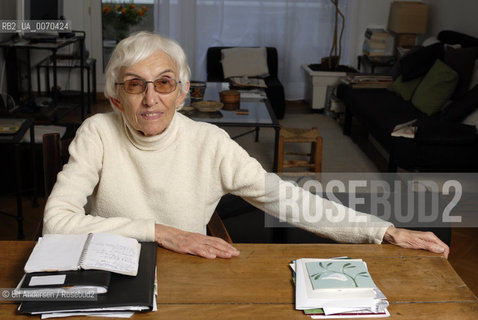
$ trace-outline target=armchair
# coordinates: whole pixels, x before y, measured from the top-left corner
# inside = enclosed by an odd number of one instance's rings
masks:
[[[272,47],[266,47],[267,55],[267,63],[269,71],[269,75],[263,79],[267,86],[265,91],[277,118],[281,120],[284,116],[285,110],[285,97],[283,85],[278,78],[278,58],[277,49]],[[225,81],[223,68],[221,63],[222,57],[222,49],[232,48],[230,47],[209,47],[207,51],[207,81],[212,82],[221,82]]]

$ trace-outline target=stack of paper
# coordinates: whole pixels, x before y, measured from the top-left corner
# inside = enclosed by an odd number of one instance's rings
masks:
[[[359,259],[299,259],[292,265],[295,270],[296,286],[296,310],[302,310],[314,319],[378,317],[385,317],[389,316],[387,308],[388,302],[383,294],[374,283],[363,260]]]
[[[232,77],[231,79],[230,77],[230,82],[233,87],[250,87],[267,88],[267,86],[264,80],[260,78],[239,77]]]
[[[399,137],[409,138],[413,139],[418,129],[417,124],[417,120],[415,119],[410,121],[409,121],[395,126],[390,136]]]
[[[346,76],[348,77],[342,78],[342,82],[354,88],[387,88],[392,82],[392,77],[388,75],[361,74],[350,74]]]
[[[243,101],[248,101],[252,100],[253,101],[265,99],[267,98],[265,91],[261,90],[254,89],[250,90],[239,90],[240,94],[240,99]]]

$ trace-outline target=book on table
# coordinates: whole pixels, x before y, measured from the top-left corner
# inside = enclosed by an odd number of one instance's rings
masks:
[[[250,87],[263,88],[267,88],[267,86],[264,80],[265,79],[259,78],[239,77],[231,77],[230,79],[230,83],[232,87]]]
[[[137,275],[141,246],[136,239],[125,237],[119,235],[103,233],[91,233],[89,234],[47,234],[41,238],[35,246],[24,268],[26,273],[36,272],[77,270],[82,269],[86,270],[90,269],[101,270],[132,276]]]
[[[350,289],[361,289],[370,290],[376,288],[366,267],[362,260],[329,260],[321,261],[319,260],[305,263],[306,268],[314,291],[326,294],[330,292],[339,292],[346,291]]]
[[[366,38],[372,40],[386,40],[389,36],[389,32],[382,28],[367,28],[364,35],[365,37]]]
[[[83,299],[59,300],[55,299],[45,300],[23,301],[18,309],[20,313],[27,314],[41,314],[42,318],[87,315],[115,317],[125,314],[130,315],[138,311],[143,312],[156,310],[155,285],[157,244],[153,242],[143,242],[141,246],[139,262],[139,268],[136,276],[131,276],[115,273],[111,273],[111,277],[107,293],[96,295],[96,299]]]
[[[0,119],[0,134],[11,135],[16,133],[19,131],[26,119],[5,118],[1,118],[3,119]]]
[[[297,259],[293,265],[295,273],[296,295],[296,310],[302,310],[313,318],[319,318],[368,317],[387,317],[389,314],[387,310],[388,302],[385,296],[375,284],[364,261],[360,259],[307,259]]]

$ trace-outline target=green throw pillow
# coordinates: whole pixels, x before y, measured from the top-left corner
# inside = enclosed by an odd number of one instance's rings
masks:
[[[389,90],[396,93],[401,96],[404,100],[409,101],[412,97],[415,90],[420,83],[422,81],[423,77],[419,77],[408,81],[404,81],[402,80],[402,76],[401,75],[391,83],[387,88]]]
[[[454,92],[455,89],[458,82],[458,76],[457,72],[440,60],[438,58],[432,67],[425,76],[416,89],[411,101],[414,106],[427,115],[433,114],[440,110],[450,98]]]

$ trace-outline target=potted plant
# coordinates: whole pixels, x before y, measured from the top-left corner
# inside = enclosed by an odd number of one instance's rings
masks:
[[[345,18],[339,7],[339,0],[330,0],[334,6],[335,10],[335,15],[333,41],[328,57],[321,58],[321,64],[311,64],[303,66],[308,76],[309,80],[306,84],[306,99],[311,105],[313,110],[322,110],[325,108],[328,98],[327,87],[337,85],[341,78],[346,76],[347,72],[356,72],[353,68],[346,66],[340,65],[341,52],[342,48],[341,44],[344,30]],[[340,28],[340,33],[339,30],[339,19],[341,19]]]
[[[129,32],[130,27],[136,25],[142,21],[147,11],[147,7],[145,6],[138,7],[132,2],[124,2],[120,3],[104,3],[102,9],[102,15],[103,33],[105,39],[112,39],[118,42],[127,37]]]

